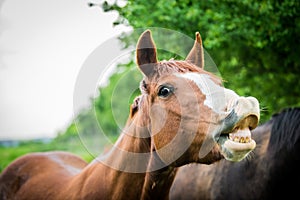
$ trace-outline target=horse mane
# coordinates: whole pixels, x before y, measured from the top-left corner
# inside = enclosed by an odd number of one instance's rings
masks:
[[[278,113],[273,115],[271,119],[272,124],[270,140],[269,139],[269,144],[268,148],[273,150],[271,151],[288,151],[292,150],[297,144],[299,147],[300,139],[300,107],[295,107],[297,108],[287,108]]]

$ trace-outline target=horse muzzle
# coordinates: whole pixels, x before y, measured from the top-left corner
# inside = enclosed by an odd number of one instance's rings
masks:
[[[221,147],[222,153],[226,160],[235,161],[239,161],[243,159],[256,147],[256,143],[251,137],[251,131],[258,126],[260,115],[259,103],[256,98],[252,97],[239,97],[230,109],[229,113],[223,121],[222,130],[219,136],[214,137]]]

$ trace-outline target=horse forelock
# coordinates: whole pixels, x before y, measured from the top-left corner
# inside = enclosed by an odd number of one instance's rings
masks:
[[[300,141],[300,108],[287,108],[289,109],[285,109],[279,113],[272,116],[272,119],[273,123],[271,131],[271,135],[268,148],[272,150],[274,153],[285,150],[288,151],[292,150],[295,146],[295,145],[299,145]]]

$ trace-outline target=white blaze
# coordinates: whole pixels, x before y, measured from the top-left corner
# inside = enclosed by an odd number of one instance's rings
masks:
[[[180,74],[176,74],[177,77],[180,77],[185,78],[192,81],[197,85],[200,90],[206,97],[204,104],[216,112],[225,112],[230,110],[234,105],[239,96],[233,91],[220,86],[213,82],[208,74],[202,74],[193,72],[189,72],[189,73]]]

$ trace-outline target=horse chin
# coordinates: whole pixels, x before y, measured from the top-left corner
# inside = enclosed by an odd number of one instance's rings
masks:
[[[219,138],[218,143],[219,144],[221,148],[221,152],[225,159],[230,161],[237,162],[238,162],[244,159],[256,146],[256,142],[252,139],[251,138],[251,133],[248,127],[247,129],[239,130],[234,130],[236,131],[228,134],[221,134]]]

